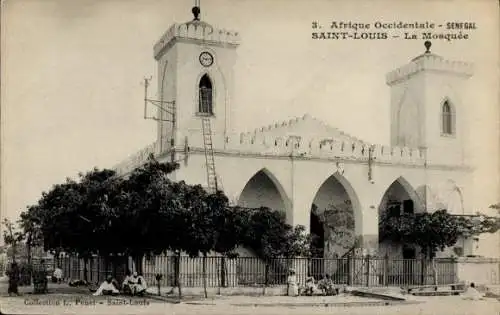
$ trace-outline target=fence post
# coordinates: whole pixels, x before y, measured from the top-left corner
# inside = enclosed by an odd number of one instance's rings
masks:
[[[435,258],[432,258],[431,263],[432,263],[433,279],[433,283],[436,287],[438,284],[438,274],[437,263]],[[437,288],[436,289],[437,291]]]
[[[267,261],[265,263],[265,275],[264,284],[263,295],[266,295],[266,290],[269,284],[269,277],[270,263],[271,262]],[[287,293],[288,291],[288,281],[287,283]]]
[[[427,274],[426,265],[426,258],[424,255],[421,260],[421,285],[425,285],[426,283]]]
[[[366,286],[369,287],[370,285],[370,256],[371,255],[367,254],[366,259]]]
[[[389,264],[389,258],[387,254],[385,254],[383,264],[383,282],[384,286],[388,286],[388,282]]]
[[[221,287],[227,287],[226,274],[226,257],[223,255],[221,258],[221,273],[220,275]]]

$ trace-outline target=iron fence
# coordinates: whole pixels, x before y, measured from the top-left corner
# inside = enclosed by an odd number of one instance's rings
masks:
[[[420,259],[394,259],[374,257],[369,256],[333,259],[309,258],[277,258],[264,262],[261,258],[251,257],[239,257],[235,258],[219,257],[202,257],[192,258],[185,256],[156,256],[142,261],[142,274],[149,285],[156,285],[156,275],[161,273],[162,277],[160,281],[160,286],[176,286],[178,279],[183,287],[202,287],[205,280],[208,287],[267,286],[286,285],[289,270],[294,269],[300,283],[304,283],[307,276],[313,276],[317,281],[327,275],[336,283],[354,286],[404,286],[434,284],[451,284],[457,282],[457,263],[450,259],[436,259],[432,261]],[[127,269],[134,269],[131,259],[123,257],[111,260],[100,257],[95,257],[85,260],[74,257],[59,258],[55,263],[63,270],[63,276],[66,280],[83,279],[95,283],[103,281],[107,275],[114,275],[118,281],[122,280]]]
[[[63,272],[63,279],[67,281],[74,280],[84,280],[91,283],[99,283],[105,280],[107,276],[112,275],[119,281],[124,279],[126,271],[129,265],[129,259],[126,257],[107,258],[95,256],[90,258],[85,259],[72,256],[68,256],[55,259],[54,266],[60,268]]]

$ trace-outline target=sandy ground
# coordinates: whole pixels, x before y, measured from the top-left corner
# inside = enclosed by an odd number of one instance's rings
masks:
[[[93,297],[87,289],[51,286],[51,294],[45,295],[31,295],[32,287],[22,287],[20,291],[24,294],[18,297],[8,297],[5,286],[0,285],[0,312],[10,314],[180,314],[250,314],[257,314],[261,315],[290,313],[295,314],[347,314],[386,315],[397,314],[420,315],[467,315],[471,314],[486,315],[500,315],[500,302],[496,299],[487,299],[479,301],[464,300],[461,296],[439,297],[408,297],[419,304],[400,304],[385,306],[375,305],[354,306],[357,303],[381,302],[377,299],[348,296],[327,297],[245,296],[221,296],[204,300],[194,298],[179,304],[148,298],[130,298],[119,297],[109,299],[105,297]]]
[[[297,306],[279,304],[288,303],[287,297],[280,298],[272,297],[228,297],[207,301],[209,305],[200,305],[183,303],[175,304],[149,299],[137,299],[115,298],[109,299],[102,297],[95,298],[91,296],[79,297],[72,295],[65,295],[57,294],[44,296],[0,297],[0,305],[2,313],[17,314],[135,314],[194,314],[198,313],[209,314],[257,314],[261,315],[290,313],[295,314],[362,314],[372,315],[379,314],[389,315],[393,314],[424,315],[436,314],[443,315],[466,315],[473,314],[500,315],[500,301],[493,299],[488,299],[480,301],[471,301],[458,297],[435,297],[418,299],[423,303],[415,304],[384,306],[351,306],[347,307],[329,306],[305,306],[300,304],[312,302],[309,298],[295,299]],[[235,306],[231,304],[256,304],[259,306]],[[327,302],[334,302],[333,298]]]

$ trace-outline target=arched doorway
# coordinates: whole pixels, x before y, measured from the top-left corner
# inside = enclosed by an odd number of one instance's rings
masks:
[[[390,263],[389,270],[393,270],[387,276],[387,281],[392,284],[405,283],[409,283],[418,284],[418,275],[421,271],[419,265],[416,260],[418,257],[418,250],[414,245],[383,238],[384,233],[381,229],[384,221],[392,217],[398,217],[403,215],[412,214],[421,211],[422,207],[417,193],[409,183],[403,178],[399,176],[387,189],[382,199],[378,209],[379,215],[379,253],[390,258]]]
[[[380,223],[390,217],[396,217],[405,214],[412,214],[420,211],[421,206],[416,192],[404,178],[400,177],[393,182],[387,189],[382,199],[378,209]],[[389,256],[390,258],[401,259],[411,259],[416,258],[414,254],[408,254],[416,251],[411,245],[399,243],[381,238],[380,236],[379,241],[379,250],[380,254]],[[384,234],[380,231],[379,231],[379,236]]]
[[[286,196],[280,184],[272,174],[266,169],[262,169],[253,175],[245,185],[238,199],[238,206],[252,208],[266,207],[274,210],[287,212],[287,207]]]
[[[341,258],[354,247],[356,237],[355,232],[355,210],[359,209],[359,202],[351,186],[348,182],[342,175],[335,173],[324,181],[319,188],[314,198],[310,215],[310,234],[319,236],[315,240],[311,245],[312,251],[315,257],[325,259],[313,259],[310,266],[310,274],[316,278],[327,274],[337,278],[340,276],[339,271],[343,267],[337,258]]]

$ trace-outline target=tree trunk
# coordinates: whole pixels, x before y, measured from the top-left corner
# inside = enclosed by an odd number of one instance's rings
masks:
[[[433,257],[431,261],[432,262],[433,276],[434,284],[436,287],[437,289],[438,283],[438,274],[437,270],[436,261],[434,257]]]
[[[27,248],[27,264],[30,265],[31,265],[31,255],[32,257],[31,248],[31,234],[29,234],[28,237],[26,244]]]
[[[119,258],[120,257],[114,256],[113,255],[112,270],[112,276],[115,280],[117,276],[117,264],[120,263]]]
[[[425,285],[426,283],[426,263],[427,259],[426,255],[424,255],[421,260],[421,276],[420,283],[421,285]]]
[[[181,282],[180,271],[181,253],[179,250],[177,253],[177,258],[175,261],[176,266],[175,268],[176,276],[175,274],[176,284],[178,288],[179,299],[181,300],[182,298],[182,296]]]
[[[226,258],[227,257],[223,256],[221,258],[221,274],[220,276],[221,282],[220,286],[222,287],[226,287],[227,286],[226,281]]]
[[[84,281],[88,282],[88,270],[87,265],[89,260],[88,257],[84,257],[83,260],[84,258]]]
[[[90,277],[90,281],[93,282],[94,282],[95,278],[94,280],[94,271],[93,273],[94,267],[94,261],[93,256],[92,259],[91,257],[89,261]]]
[[[13,262],[16,262],[17,249],[17,245],[15,241],[12,245],[12,252]]]
[[[135,271],[139,274],[143,274],[143,260],[144,254],[137,254],[133,256],[133,260],[135,265]]]
[[[269,279],[270,269],[270,265],[268,261],[266,259],[265,266],[265,275],[263,292],[264,296],[266,294],[266,290],[269,285]],[[287,297],[289,293],[289,284],[287,280]]]
[[[103,280],[100,280],[98,281],[100,282],[104,280],[105,279],[106,279],[108,273],[109,265],[109,260],[110,260],[108,256],[107,255],[104,259],[104,274]]]
[[[208,298],[207,287],[207,276],[206,269],[207,257],[206,253],[203,254],[202,263],[203,283],[204,293],[205,298]]]

